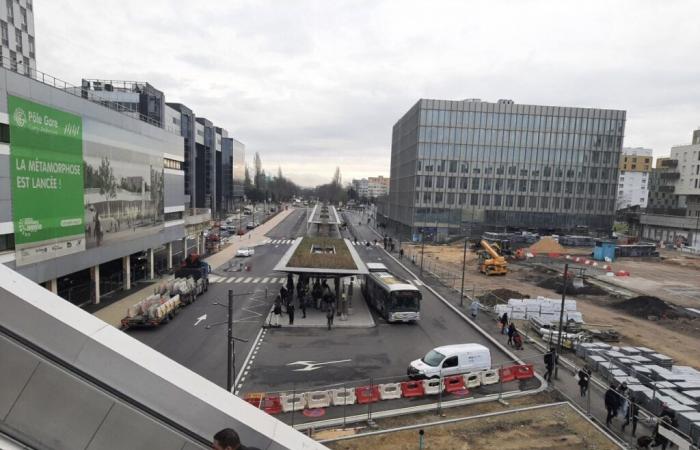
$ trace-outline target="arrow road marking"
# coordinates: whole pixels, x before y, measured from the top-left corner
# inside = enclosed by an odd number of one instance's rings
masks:
[[[205,314],[197,318],[196,322],[194,323],[193,327],[195,327],[201,322],[207,319],[207,314]]]
[[[321,368],[322,366],[332,364],[337,364],[351,361],[351,359],[347,359],[343,360],[323,362],[318,363],[314,361],[298,361],[286,364],[288,366],[299,365],[304,367],[297,369],[292,370],[295,371],[313,371]]]

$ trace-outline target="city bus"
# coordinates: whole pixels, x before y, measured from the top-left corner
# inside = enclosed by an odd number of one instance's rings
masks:
[[[392,274],[387,270],[377,270],[369,267],[370,273],[364,277],[362,288],[363,294],[368,303],[377,310],[382,317],[389,322],[414,322],[420,319],[420,304],[422,296],[420,290],[415,286],[403,280]]]

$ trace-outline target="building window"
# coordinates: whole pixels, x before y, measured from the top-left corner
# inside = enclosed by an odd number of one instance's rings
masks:
[[[498,207],[500,207],[502,202],[502,195],[496,194],[495,196],[494,194],[494,199],[493,206]]]
[[[570,210],[572,205],[572,201],[571,197],[564,197],[563,209],[568,210]]]
[[[461,205],[465,205],[466,203],[466,194],[464,193],[460,193],[459,196],[458,204]]]
[[[532,180],[530,183],[530,192],[537,192],[539,189],[539,184],[537,180]]]
[[[469,165],[466,163],[461,163],[460,173],[468,173],[469,171]]]
[[[424,185],[425,188],[432,188],[433,184],[433,177],[431,176],[425,176],[424,179],[425,182]]]
[[[472,190],[478,190],[480,186],[480,178],[473,178],[472,181]]]
[[[0,252],[9,251],[15,250],[15,247],[14,234],[3,234],[5,235],[0,235]]]
[[[537,201],[538,197],[532,196],[529,199],[529,207],[532,208],[537,208]]]
[[[4,21],[0,21],[1,37],[2,41],[2,45],[7,46],[9,46],[9,39],[8,24]]]
[[[455,194],[453,193],[448,193],[447,196],[447,204],[452,205],[455,203]]]
[[[496,180],[495,187],[495,191],[501,191],[503,188],[503,179],[499,179],[501,178],[497,179]]]
[[[183,214],[182,210],[177,212],[165,213],[165,215],[164,220],[167,222],[171,221],[180,220],[183,218]]]
[[[482,206],[490,206],[491,195],[482,195]]]
[[[548,207],[549,201],[549,197],[542,197],[540,200],[540,208],[543,209],[547,209]]]
[[[511,175],[515,175],[517,170],[516,166],[509,166],[508,170],[508,174]]]
[[[442,203],[443,199],[443,193],[441,192],[436,192],[435,195],[435,203]]]
[[[416,187],[420,187],[421,185],[421,177],[422,176],[418,175],[414,178],[416,179],[415,185]]]
[[[453,176],[452,176],[448,178],[448,189],[455,189],[456,187],[456,182],[457,178]]]
[[[19,53],[22,53],[23,49],[22,42],[22,33],[19,29],[15,29],[16,49]]]
[[[553,199],[552,197],[552,208],[555,209],[559,209],[560,204],[560,200],[558,197],[554,197]]]
[[[465,177],[461,177],[460,180],[460,188],[465,190],[468,189],[469,185],[469,178]]]
[[[450,161],[449,166],[449,172],[451,173],[455,173],[457,172],[457,168],[458,162],[456,161]]]
[[[424,192],[423,195],[423,202],[427,204],[432,202],[431,201],[432,197],[432,193],[428,192]]]
[[[518,191],[521,192],[526,192],[527,188],[527,180],[519,180],[518,185]]]
[[[436,179],[436,188],[442,189],[443,187],[444,189],[444,177],[440,176],[437,176]]]
[[[478,204],[478,199],[479,195],[477,194],[471,194],[470,204],[473,206],[477,206]]]
[[[7,12],[7,16],[8,22],[14,24],[14,0],[8,0],[7,2],[6,0]]]
[[[492,179],[490,178],[486,178],[485,180],[484,178],[483,190],[487,191],[491,191],[492,187]]]
[[[518,196],[517,199],[517,207],[519,208],[523,208],[525,205],[525,197],[523,196]]]
[[[0,142],[4,143],[8,143],[10,142],[10,138],[9,125],[0,123]]]
[[[546,177],[550,177],[551,175],[551,167],[549,166],[545,166],[543,172],[543,176]]]

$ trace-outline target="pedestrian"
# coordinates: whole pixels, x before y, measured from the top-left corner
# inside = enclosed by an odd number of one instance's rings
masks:
[[[505,334],[506,332],[506,328],[508,324],[508,316],[507,312],[504,312],[500,319],[501,329],[501,334]]]
[[[287,289],[289,293],[290,297],[293,296],[294,290],[294,285],[293,276],[292,274],[288,274],[287,279]]]
[[[280,318],[282,310],[281,305],[281,300],[279,295],[278,295],[275,301],[273,309],[273,318],[272,316],[273,321],[272,326],[279,327],[280,325]]]
[[[653,437],[649,436],[641,436],[641,437],[637,439],[637,447],[640,449],[650,449],[650,446],[654,441]]]
[[[312,297],[314,301],[314,305],[317,310],[320,309],[321,298],[322,298],[323,293],[321,285],[317,279],[313,286],[312,291]]]
[[[303,318],[306,318],[306,309],[309,296],[307,290],[305,290],[304,292],[303,290],[303,295],[299,297],[300,305],[301,310],[303,315]]]
[[[544,379],[551,382],[552,373],[554,368],[555,362],[555,352],[553,347],[550,347],[549,352],[545,353],[543,358],[546,370],[544,377]]]
[[[578,383],[580,390],[580,396],[585,398],[588,388],[591,374],[590,370],[587,366],[583,366],[578,372]]]
[[[522,336],[516,329],[513,333],[513,343],[516,349],[519,350],[523,350],[523,343]]]
[[[386,251],[388,244],[388,240],[386,234],[383,239],[383,247]]]
[[[354,290],[354,277],[351,277],[350,282],[348,285],[347,290],[347,296],[348,306],[350,307],[352,306],[352,302]]]
[[[631,421],[632,425],[632,436],[635,436],[639,418],[639,408],[638,404],[634,402],[631,398],[628,398],[629,407],[627,412],[627,416],[625,422],[622,426],[622,430],[624,434],[624,432],[626,427]]]
[[[619,405],[619,398],[618,394],[615,389],[614,385],[611,383],[609,387],[604,396],[604,401],[605,407],[607,411],[606,422],[606,426],[610,427],[613,419],[617,413]]]
[[[289,325],[293,325],[294,321],[294,316],[295,308],[293,304],[293,303],[290,302],[287,307],[287,311],[289,318]]]
[[[517,330],[515,325],[512,321],[508,326],[507,329],[508,341],[508,345],[513,345],[513,339],[514,335]]]
[[[630,422],[629,409],[628,392],[627,385],[624,381],[618,388],[618,398],[619,402],[618,413],[623,419],[621,427],[623,433],[625,428]]]
[[[326,315],[327,319],[327,323],[328,331],[329,329],[330,331],[334,321],[334,313],[333,308],[331,305],[327,305]]]
[[[404,252],[403,248],[402,247],[399,251],[399,259],[401,260],[403,258]]]
[[[659,433],[659,429],[662,425],[665,428],[672,426],[671,421],[669,416],[660,416],[657,422],[653,432],[654,440],[653,447],[661,446],[661,449],[664,450],[667,448],[669,442],[666,437]]]
[[[479,303],[476,301],[472,301],[471,305],[470,306],[470,312],[472,319],[476,319],[478,314],[479,308]]]
[[[236,431],[230,428],[226,428],[216,433],[213,438],[213,443],[212,450],[259,450],[258,448],[245,446],[241,443],[239,436]]]
[[[284,285],[280,287],[280,289],[279,293],[281,302],[287,307],[288,305],[288,292]]]

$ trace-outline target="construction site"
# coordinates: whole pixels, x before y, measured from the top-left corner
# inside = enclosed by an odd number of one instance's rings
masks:
[[[660,248],[658,257],[621,257],[609,262],[593,260],[593,247],[569,247],[560,245],[556,239],[546,237],[531,245],[503,254],[507,264],[507,274],[503,276],[486,276],[480,271],[483,248],[477,243],[470,243],[465,247],[464,241],[441,245],[405,245],[404,252],[415,267],[436,277],[445,285],[464,294],[465,298],[476,299],[483,305],[492,308],[499,304],[507,304],[510,299],[536,298],[540,297],[560,299],[562,295],[564,266],[568,264],[567,298],[574,298],[585,322],[584,328],[594,332],[605,331],[617,336],[619,344],[650,347],[670,356],[680,363],[700,368],[700,353],[687,350],[700,348],[700,257]]]

